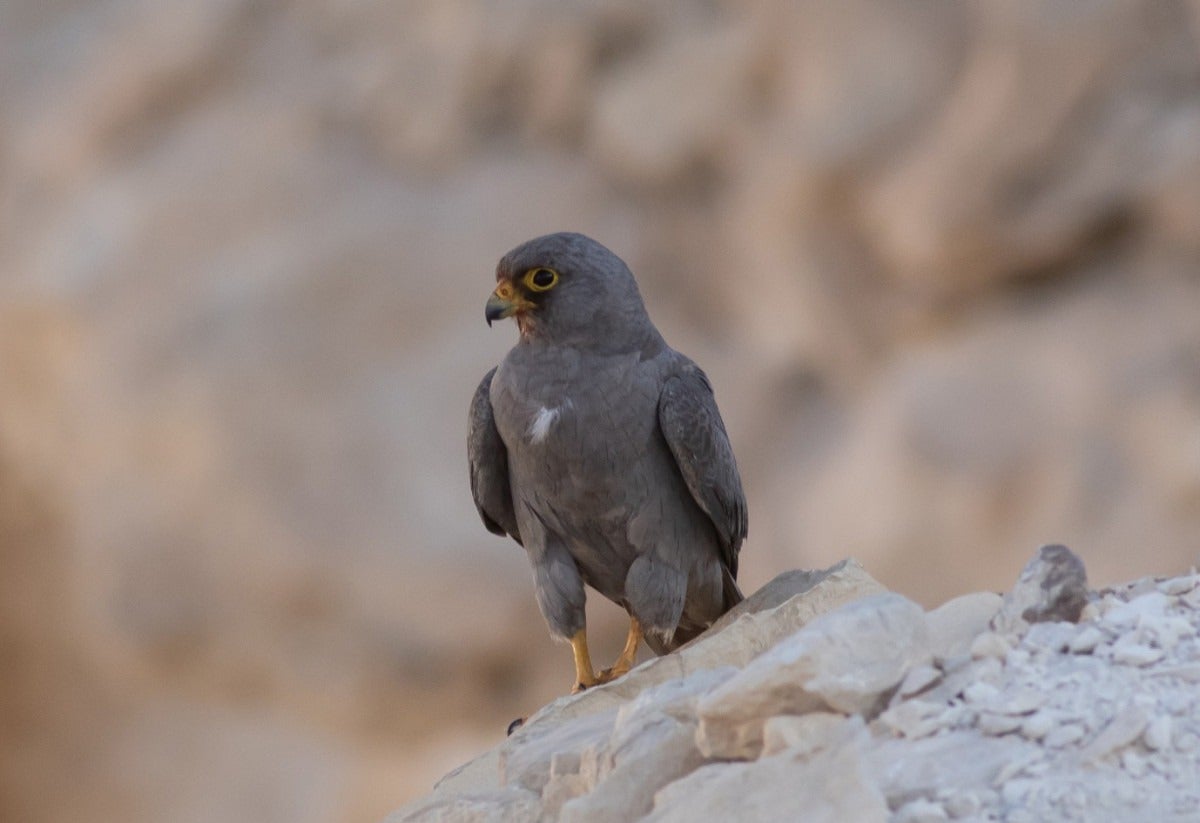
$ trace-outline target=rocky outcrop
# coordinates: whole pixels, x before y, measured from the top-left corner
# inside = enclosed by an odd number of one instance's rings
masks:
[[[743,585],[755,589],[783,568],[828,566],[852,552],[886,585],[927,607],[964,592],[1008,587],[1030,547],[1063,534],[1085,546],[1092,579],[1107,582],[1190,567],[1200,533],[1200,150],[1200,4],[1194,0],[838,0],[564,0],[349,2],[294,0],[0,0],[0,490],[3,568],[5,674],[0,700],[21,723],[0,736],[0,818],[25,821],[368,823],[423,791],[438,774],[495,740],[495,716],[513,717],[561,692],[566,666],[537,612],[520,549],[481,530],[464,476],[464,410],[480,377],[513,341],[512,328],[486,328],[480,311],[498,254],[536,233],[573,228],[596,236],[628,259],[662,332],[711,377],[746,483],[753,527],[740,563]],[[596,649],[621,643],[620,610],[592,602]]]
[[[783,574],[681,652],[648,662],[615,683],[556,701],[537,713],[498,747],[446,776],[427,797],[391,815],[387,822],[516,820],[607,821],[783,820],[930,823],[949,820],[1182,821],[1200,817],[1200,575],[1141,581],[1097,592],[1087,590],[1082,561],[1061,545],[1040,549],[1005,597],[985,593],[959,597],[930,612],[878,585],[852,560],[820,573]]]

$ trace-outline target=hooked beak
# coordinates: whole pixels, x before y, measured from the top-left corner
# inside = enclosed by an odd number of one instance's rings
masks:
[[[485,307],[485,317],[490,328],[493,321],[509,317],[532,307],[533,303],[525,299],[518,294],[510,281],[502,280],[488,300]]]

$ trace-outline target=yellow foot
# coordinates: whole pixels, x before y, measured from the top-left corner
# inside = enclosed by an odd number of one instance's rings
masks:
[[[624,648],[611,668],[603,669],[599,674],[597,679],[602,683],[610,682],[629,672],[633,666],[643,634],[640,624],[636,617],[631,617],[629,630]]]
[[[576,672],[576,681],[572,689],[572,694],[577,694],[591,687],[610,682],[629,672],[633,666],[643,634],[639,621],[631,615],[630,626],[625,645],[613,666],[595,674],[593,670],[588,650],[585,630],[580,630],[570,640],[573,649]]]
[[[576,673],[576,681],[571,690],[572,694],[577,694],[601,682],[594,673],[589,655],[585,629],[580,629],[570,640],[573,651]]]

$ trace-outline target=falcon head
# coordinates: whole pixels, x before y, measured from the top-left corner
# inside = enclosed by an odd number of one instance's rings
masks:
[[[658,336],[647,315],[633,275],[622,260],[598,242],[578,233],[556,233],[527,241],[506,254],[496,267],[497,286],[486,303],[485,316],[489,325],[496,320],[515,316],[523,340],[535,339],[562,345],[611,347],[615,343],[643,345],[646,336]]]

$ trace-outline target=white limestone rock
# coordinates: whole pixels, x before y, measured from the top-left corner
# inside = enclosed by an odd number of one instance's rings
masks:
[[[1070,651],[1077,654],[1085,654],[1093,652],[1097,647],[1106,640],[1106,635],[1094,625],[1084,625],[1068,645]]]
[[[1050,545],[1042,547],[1023,569],[1014,588],[1004,596],[1003,605],[992,621],[993,628],[1001,632],[1020,631],[1032,624],[1049,621],[1077,622],[1088,599],[1086,572],[1082,561],[1063,545]]]
[[[616,708],[604,712],[572,719],[558,724],[539,723],[535,725],[525,724],[499,746],[499,768],[502,781],[507,785],[517,785],[539,794],[550,778],[555,757],[566,751],[580,751],[606,742],[611,734],[616,716]]]
[[[888,819],[888,808],[883,797],[864,770],[863,747],[868,746],[869,738],[860,720],[853,719],[837,726],[838,732],[828,749],[811,758],[798,758],[788,751],[750,763],[714,764],[705,766],[664,789],[655,799],[654,810],[644,823],[692,823],[699,820],[735,820],[747,823],[770,823],[781,820],[803,820],[807,823],[840,823],[851,820],[863,823],[882,823]]]
[[[1012,648],[1012,643],[1006,636],[990,631],[975,636],[969,646],[969,653],[971,657],[976,659],[989,658],[1003,659]]]
[[[483,792],[447,795],[434,795],[415,802],[389,815],[383,823],[532,823],[541,817],[541,806],[537,794],[523,789],[510,787],[489,792]]]
[[[910,698],[921,693],[941,680],[944,673],[934,665],[918,665],[909,670],[896,692],[893,700],[897,702],[904,699]]]
[[[769,756],[787,751],[795,758],[807,756],[827,746],[835,736],[834,731],[849,720],[844,715],[820,711],[802,715],[779,715],[767,719],[763,727],[763,743],[762,756]]]
[[[720,619],[706,632],[674,653],[646,661],[617,681],[557,699],[532,716],[521,729],[526,732],[541,724],[556,725],[568,719],[621,707],[651,687],[708,670],[743,666],[817,617],[850,602],[887,591],[851,557],[823,570],[793,570],[779,575]]]
[[[950,820],[946,810],[941,804],[919,799],[910,802],[901,807],[891,819],[891,823],[943,823]]]
[[[1054,620],[960,633],[947,657],[935,660],[927,616],[899,595],[875,594],[812,617],[843,598],[877,585],[851,563],[831,570],[784,575],[710,632],[679,652],[637,668],[627,679],[552,703],[497,748],[447,776],[430,796],[395,813],[387,822],[447,820],[680,821],[719,819],[758,820],[1200,820],[1200,723],[1200,612],[1185,602],[1184,585],[1150,578],[1097,597],[1084,625]],[[966,654],[990,643],[996,648],[975,657]]]
[[[1169,749],[1171,745],[1172,727],[1172,721],[1170,716],[1164,714],[1154,718],[1149,723],[1143,734],[1143,743],[1150,749],[1154,751],[1163,751]]]
[[[638,819],[650,811],[655,793],[664,786],[690,773],[703,764],[704,760],[695,746],[695,722],[684,722],[661,712],[653,717],[644,717],[635,729],[628,725],[626,735],[614,736],[608,755],[608,764],[602,767],[599,781],[591,792],[565,802],[556,818],[565,823],[601,823],[605,821]]]
[[[952,599],[927,613],[926,618],[929,629],[931,650],[935,659],[943,659],[968,654],[975,638],[987,630],[990,622],[1000,609],[1004,599],[999,595],[991,592],[977,592]]]
[[[1200,585],[1200,575],[1193,574],[1186,576],[1171,578],[1159,582],[1157,587],[1158,591],[1168,595],[1178,596],[1190,592]]]
[[[930,661],[929,634],[920,607],[899,595],[888,593],[859,600],[818,618],[771,649],[700,701],[698,741],[702,752],[711,757],[755,757],[761,749],[764,718],[779,714],[798,714],[828,708],[847,713],[868,714],[875,709],[884,693],[898,684],[910,668]]]
[[[1136,741],[1148,727],[1149,719],[1145,711],[1136,705],[1131,705],[1118,712],[1112,720],[1080,754],[1085,761],[1095,761]]]
[[[441,795],[450,795],[471,792],[483,792],[497,790],[503,786],[499,763],[499,749],[493,748],[476,758],[449,772],[434,785],[433,793]]]

